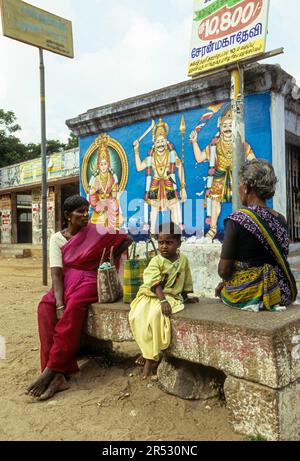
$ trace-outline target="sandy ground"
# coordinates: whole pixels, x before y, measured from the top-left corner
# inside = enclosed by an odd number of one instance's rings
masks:
[[[54,396],[51,400],[44,402],[37,402],[24,394],[25,388],[39,373],[39,343],[36,320],[36,306],[42,294],[46,291],[41,284],[41,259],[33,258],[20,260],[0,258],[0,289],[1,294],[0,309],[0,336],[5,337],[7,349],[6,359],[0,361],[0,441],[19,440],[42,440],[46,441],[59,440],[133,441],[137,440],[156,441],[246,440],[241,436],[233,433],[227,420],[227,409],[217,401],[185,401],[165,393],[158,388],[157,383],[147,383],[141,380],[141,369],[134,366],[134,357],[139,353],[133,342],[114,346],[118,356],[112,365],[100,359],[85,358],[80,361],[80,373],[71,379],[71,388]]]

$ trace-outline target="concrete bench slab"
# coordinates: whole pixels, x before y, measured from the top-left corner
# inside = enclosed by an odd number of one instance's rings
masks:
[[[257,313],[236,311],[215,300],[203,300],[199,303],[186,305],[185,310],[178,313],[172,317],[172,343],[167,352],[174,357],[209,366],[222,370],[226,374],[253,381],[274,388],[280,388],[300,378],[300,306],[289,307],[285,312],[263,312]],[[128,321],[129,306],[122,303],[115,303],[106,305],[94,304],[90,307],[87,325],[87,333],[100,339],[111,340],[117,342],[133,340]]]
[[[285,312],[243,312],[232,309],[215,300],[203,299],[199,303],[186,305],[185,310],[172,316],[172,342],[166,353],[172,357],[215,368],[224,372],[227,377],[224,387],[227,406],[233,428],[238,432],[250,435],[259,435],[269,440],[300,440],[300,306],[290,306]],[[133,340],[128,320],[129,306],[122,303],[104,305],[94,304],[90,306],[86,327],[88,334],[99,339],[110,340],[117,342]]]

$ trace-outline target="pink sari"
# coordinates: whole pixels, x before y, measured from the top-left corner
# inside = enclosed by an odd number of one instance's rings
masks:
[[[80,231],[65,244],[62,248],[64,283],[64,301],[65,309],[62,317],[58,322],[56,316],[56,303],[53,288],[44,296],[38,306],[38,324],[41,347],[40,351],[41,367],[42,371],[47,367],[54,371],[68,375],[79,371],[75,356],[79,346],[80,338],[89,304],[97,301],[97,269],[104,248],[107,248],[107,258],[111,247],[118,248],[127,237],[126,233],[109,233],[100,226],[90,224]]]

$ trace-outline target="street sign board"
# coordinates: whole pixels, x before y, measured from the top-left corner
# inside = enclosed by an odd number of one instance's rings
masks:
[[[3,35],[22,42],[71,58],[74,57],[73,47],[72,22],[24,2],[19,0],[0,0],[2,21]]]
[[[194,0],[194,13],[190,53],[188,71],[188,75],[191,76],[233,63],[244,59],[250,57],[264,53],[265,49],[269,7],[269,0]]]

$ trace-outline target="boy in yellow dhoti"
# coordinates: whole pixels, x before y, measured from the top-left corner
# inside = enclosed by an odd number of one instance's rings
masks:
[[[160,351],[168,348],[171,341],[171,331],[170,316],[184,309],[183,301],[186,294],[193,291],[192,280],[188,259],[185,255],[179,253],[179,248],[181,244],[181,232],[178,226],[172,223],[165,226],[160,226],[159,234],[157,238],[160,255],[154,257],[150,262],[144,273],[144,283],[140,288],[136,297],[131,304],[131,309],[129,315],[129,321],[133,335],[142,352],[145,362],[143,373],[143,378],[147,378],[151,373],[153,367],[158,360]]]

